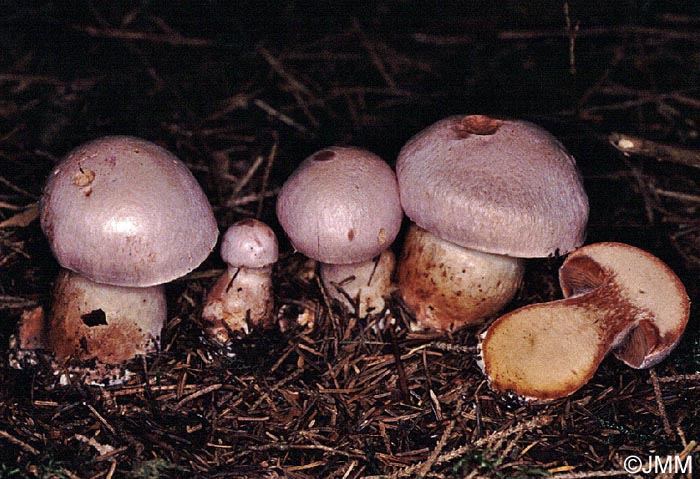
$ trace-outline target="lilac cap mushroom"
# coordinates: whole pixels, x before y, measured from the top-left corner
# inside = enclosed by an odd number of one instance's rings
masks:
[[[391,276],[394,263],[393,254],[389,249],[400,229],[402,214],[395,174],[386,162],[376,155],[361,148],[333,146],[319,151],[304,160],[283,186],[279,194],[276,207],[278,219],[294,247],[303,254],[322,263],[321,277],[330,295],[359,316],[381,312],[384,308],[383,296],[388,293],[386,278]],[[344,265],[341,271],[334,271],[335,265]],[[389,271],[380,271],[389,267]]]
[[[56,355],[62,359],[69,356],[79,359],[97,358],[109,362],[115,362],[156,350],[166,313],[163,284],[184,275],[198,266],[212,251],[218,236],[217,225],[207,198],[188,168],[170,152],[148,141],[128,136],[109,136],[86,143],[73,150],[56,167],[48,178],[41,201],[41,226],[60,265],[76,274],[62,273],[57,284],[54,306],[48,320],[48,341]],[[117,331],[132,331],[130,348],[121,346],[119,354],[105,352],[117,347],[113,343],[126,341]]]
[[[206,330],[208,336],[217,342],[222,344],[229,341],[232,333],[242,333],[247,334],[254,328],[266,329],[272,325],[274,300],[271,275],[273,264],[278,260],[278,244],[275,234],[269,226],[257,219],[245,219],[235,223],[226,230],[221,243],[221,257],[227,264],[227,270],[218,280],[209,292],[203,309],[202,318],[207,325]]]
[[[398,286],[406,305],[415,312],[418,328],[449,330],[481,322],[509,302],[519,287],[524,271],[523,258],[544,257],[565,253],[583,243],[588,215],[588,200],[574,159],[556,139],[541,127],[525,121],[496,119],[481,115],[450,116],[425,129],[410,139],[400,152],[397,163],[397,175],[402,205],[408,217],[414,222],[407,235],[398,268]]]

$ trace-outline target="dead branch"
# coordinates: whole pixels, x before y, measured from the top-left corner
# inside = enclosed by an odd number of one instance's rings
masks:
[[[700,168],[700,151],[689,149],[674,145],[658,143],[653,141],[638,137],[613,132],[609,136],[609,142],[617,149],[627,155],[632,154],[655,158],[659,161],[669,162],[693,167]]]
[[[86,34],[92,37],[116,39],[130,41],[141,41],[153,43],[167,44],[175,46],[206,47],[217,46],[221,46],[209,39],[184,37],[178,34],[164,34],[126,30],[117,28],[101,28],[90,26],[73,25],[72,29]]]
[[[15,437],[4,430],[0,430],[0,437],[4,438],[8,441],[18,446],[24,450],[34,455],[38,455],[39,451],[30,445],[23,441]]]
[[[624,26],[606,27],[592,27],[579,29],[577,33],[577,38],[593,38],[607,36],[623,36],[636,35],[665,38],[671,40],[684,40],[694,42],[700,42],[700,32],[691,30],[687,30],[683,31],[675,29],[669,29],[631,25],[622,25]],[[542,30],[509,30],[498,32],[498,39],[507,41],[534,40],[548,38],[568,37],[570,33],[565,30],[559,29],[546,29]]]

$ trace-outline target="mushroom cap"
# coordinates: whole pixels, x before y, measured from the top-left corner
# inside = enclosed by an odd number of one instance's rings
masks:
[[[224,234],[221,245],[221,257],[229,265],[235,267],[260,268],[271,265],[278,260],[278,244],[275,234],[269,226],[259,220],[248,218],[239,221],[230,226]]]
[[[65,268],[72,270],[96,282],[122,286],[142,287],[165,283],[184,275],[198,266],[209,254],[215,245],[218,235],[217,225],[207,198],[188,168],[170,152],[148,141],[128,136],[109,136],[86,143],[73,150],[53,171],[48,178],[41,201],[41,226],[59,263]]]
[[[559,273],[560,284],[565,297],[575,297],[610,284],[614,285],[624,302],[617,310],[624,310],[632,327],[627,328],[613,343],[613,352],[617,358],[634,368],[645,368],[653,366],[665,358],[678,343],[689,319],[690,303],[685,287],[675,273],[660,259],[645,251],[627,244],[611,242],[602,242],[581,247],[570,254],[561,266]]]
[[[325,263],[336,264],[346,264],[367,261],[391,245],[399,231],[402,219],[402,214],[396,177],[387,163],[373,153],[359,148],[334,146],[320,151],[305,159],[284,184],[279,194],[276,207],[278,218],[294,247],[306,256]]]
[[[540,257],[566,253],[583,243],[588,215],[588,200],[574,159],[552,135],[537,125],[521,120],[495,119],[480,115],[448,117],[423,130],[408,141],[399,154],[396,168],[402,206],[408,217],[418,225],[443,239],[464,247],[491,253],[525,258]]]

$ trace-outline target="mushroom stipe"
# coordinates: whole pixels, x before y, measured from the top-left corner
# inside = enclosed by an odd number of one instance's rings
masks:
[[[511,393],[529,400],[546,401],[570,395],[589,381],[608,351],[633,368],[649,368],[665,358],[677,344],[687,324],[689,315],[689,298],[683,285],[670,268],[656,257],[640,249],[621,243],[595,243],[572,252],[560,268],[560,282],[565,299],[522,307],[497,319],[482,336],[480,346],[480,364],[494,390]]]

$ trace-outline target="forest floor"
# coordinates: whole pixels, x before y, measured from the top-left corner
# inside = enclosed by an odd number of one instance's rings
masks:
[[[384,1],[365,7],[317,4],[311,13],[288,1],[227,6],[225,2],[69,2],[21,2],[2,13],[0,82],[0,477],[82,478],[231,477],[269,478],[546,477],[561,479],[634,476],[625,470],[625,459],[673,456],[700,471],[700,281],[700,163],[700,10],[689,2],[592,2],[588,6],[554,2],[501,2],[458,2],[423,15],[412,2]],[[552,131],[576,157],[592,205],[587,242],[618,241],[641,247],[665,261],[681,278],[692,301],[691,321],[681,342],[670,358],[648,370],[633,370],[608,357],[590,382],[572,396],[543,405],[523,404],[492,393],[475,361],[477,330],[441,335],[409,332],[405,325],[409,312],[395,299],[388,308],[398,327],[381,332],[332,306],[302,257],[293,253],[274,215],[275,195],[290,172],[308,155],[331,144],[350,144],[373,150],[392,165],[402,145],[415,133],[446,115],[480,113],[528,119]],[[48,309],[58,267],[36,220],[42,185],[56,162],[77,145],[106,134],[131,134],[159,143],[180,157],[197,177],[212,203],[221,231],[240,218],[256,217],[272,225],[280,238],[282,256],[274,272],[277,317],[291,325],[285,330],[253,334],[222,351],[203,341],[198,319],[204,296],[224,266],[216,253],[191,274],[167,286],[169,312],[161,352],[129,365],[138,374],[129,384],[103,388],[76,383],[62,386],[40,366],[18,370],[9,367],[7,345],[21,315]],[[528,261],[524,285],[507,309],[562,297],[556,280],[561,258]],[[624,154],[610,142],[615,133],[650,140],[637,154]],[[295,323],[303,313],[316,319],[312,330]]]

